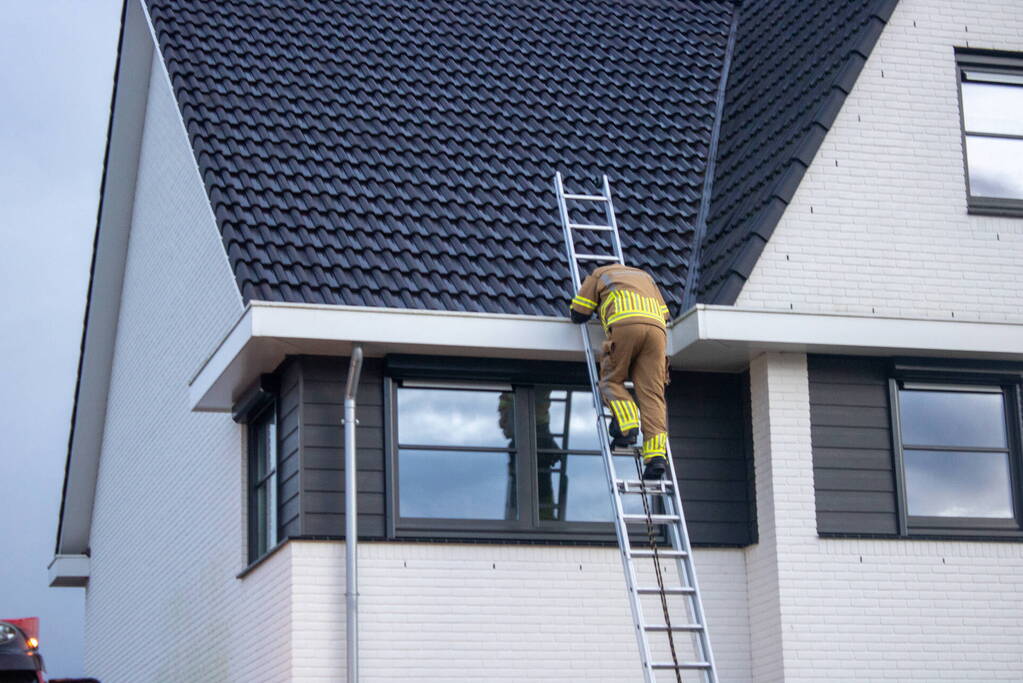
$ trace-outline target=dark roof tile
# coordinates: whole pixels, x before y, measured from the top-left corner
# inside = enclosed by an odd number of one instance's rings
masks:
[[[843,104],[897,0],[747,0],[740,5],[734,54],[729,70],[710,210],[701,244],[698,285],[693,300],[733,304],[773,229]]]
[[[610,176],[628,260],[653,271],[678,308],[686,276],[714,112],[714,103],[732,11],[730,2],[703,0],[562,1],[542,3],[454,0],[345,2],[149,0],[152,19],[243,298],[562,315],[569,287],[551,182],[554,170],[562,170],[570,187],[589,192],[604,172]]]

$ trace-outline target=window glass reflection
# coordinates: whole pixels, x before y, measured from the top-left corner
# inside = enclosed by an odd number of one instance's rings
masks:
[[[411,388],[403,387],[397,390],[398,432],[399,443],[414,445],[514,448],[514,395],[510,392]]]
[[[553,520],[575,522],[613,522],[612,504],[602,456],[589,454],[539,454],[538,464],[539,514],[541,520]],[[615,457],[615,466],[619,477],[635,478],[633,459],[628,457]],[[643,513],[642,502],[637,496],[623,496],[623,503],[626,513]]]
[[[982,137],[967,135],[966,140],[970,190],[971,195],[981,197],[1023,199],[1023,140],[999,138]]]
[[[997,84],[963,82],[962,89],[964,121],[967,132],[975,132],[1023,135],[1023,87]]]
[[[900,402],[902,438],[904,445],[977,447],[982,448],[1005,448],[1007,443],[1002,393],[982,393],[900,390]]]
[[[515,468],[514,454],[503,452],[479,452],[399,449],[399,515],[405,517],[461,519],[510,520],[516,519]]]
[[[907,450],[904,455],[908,509],[910,515],[949,517],[1013,518],[1008,458],[1007,453],[992,453]]]
[[[535,404],[537,445],[538,449],[552,449],[584,451],[589,450],[598,451],[601,447],[598,438],[592,395],[589,390],[555,390],[538,388],[535,393]]]

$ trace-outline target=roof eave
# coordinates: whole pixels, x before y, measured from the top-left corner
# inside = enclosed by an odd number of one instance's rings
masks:
[[[128,241],[147,98],[153,46],[142,7],[138,0],[126,0],[123,9],[98,212],[68,448],[55,551],[56,556],[87,554],[100,449],[102,442]]]

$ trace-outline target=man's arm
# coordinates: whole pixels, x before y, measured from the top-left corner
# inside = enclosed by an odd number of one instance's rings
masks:
[[[591,275],[584,280],[579,291],[572,300],[570,307],[571,318],[574,323],[581,324],[589,320],[598,304],[597,283],[596,279]]]

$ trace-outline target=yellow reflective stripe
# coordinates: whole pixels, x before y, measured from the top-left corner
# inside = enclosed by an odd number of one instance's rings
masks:
[[[632,317],[642,317],[663,322],[667,307],[661,304],[654,297],[645,297],[630,290],[616,290],[609,293],[608,300],[601,305],[600,315],[605,328],[613,322]],[[609,310],[613,302],[614,308]]]
[[[572,304],[588,309],[592,311],[596,307],[597,303],[583,297],[576,295],[572,300]]]
[[[606,318],[608,307],[616,300],[617,291],[610,291],[603,301],[600,306],[600,315],[602,319]]]
[[[659,321],[663,323],[663,316],[657,314],[653,314],[645,312],[639,312],[625,311],[611,317],[606,320],[607,325],[622,319],[636,317],[647,318]]]
[[[643,456],[644,460],[659,456],[666,456],[667,438],[667,434],[663,432],[644,441],[643,448]]]
[[[619,428],[624,431],[638,426],[639,422],[635,403],[631,401],[621,400],[612,400],[611,406],[619,425]]]

